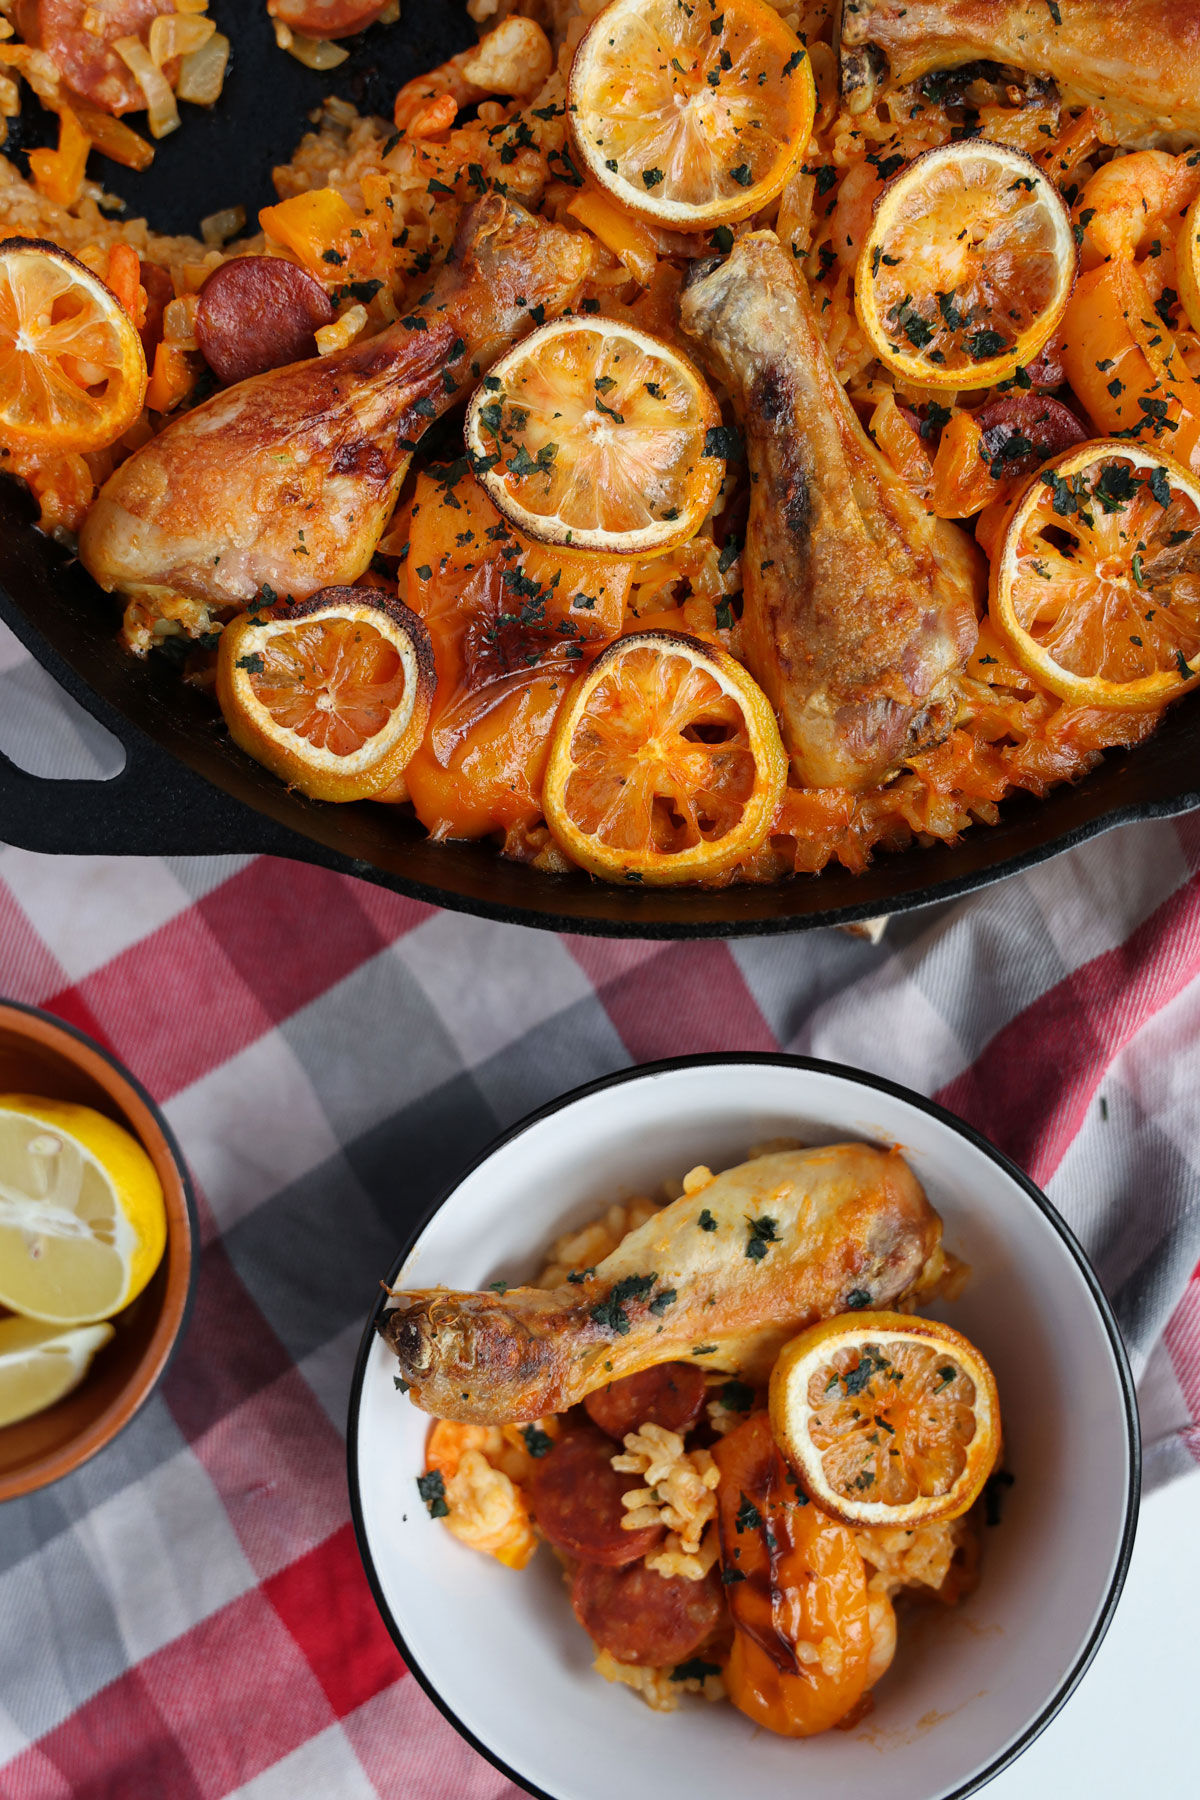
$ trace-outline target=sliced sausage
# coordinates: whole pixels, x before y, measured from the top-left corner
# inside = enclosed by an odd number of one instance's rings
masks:
[[[679,1576],[664,1576],[647,1568],[644,1562],[616,1569],[585,1562],[578,1567],[572,1583],[572,1604],[578,1620],[596,1643],[622,1663],[670,1668],[688,1659],[710,1638],[724,1618],[724,1605],[715,1573],[695,1582]]]
[[[140,332],[148,363],[152,367],[155,350],[163,335],[163,315],[166,307],[175,296],[174,283],[168,271],[160,265],[140,259],[139,280],[147,295],[146,316]]]
[[[1050,457],[1087,439],[1088,433],[1073,412],[1060,401],[1041,394],[1006,395],[986,403],[974,416],[982,434],[982,447],[993,477],[1030,474]]]
[[[221,381],[232,383],[317,354],[314,331],[334,318],[335,310],[321,283],[297,265],[279,257],[254,256],[234,259],[216,268],[200,289],[194,327],[196,338],[205,359]]]
[[[157,16],[175,11],[174,0],[106,0],[104,7],[97,7],[92,0],[21,0],[15,19],[25,41],[45,50],[69,88],[101,110],[117,115],[145,108],[145,95],[129,69],[111,46],[116,39],[135,35],[146,43],[150,26]]]
[[[295,32],[314,38],[335,38],[354,34],[374,22],[387,7],[389,0],[270,0],[268,11]]]
[[[531,1484],[531,1501],[536,1522],[550,1542],[567,1554],[613,1568],[640,1560],[662,1540],[663,1530],[657,1526],[624,1531],[622,1496],[638,1480],[612,1470],[613,1445],[610,1439],[594,1429],[583,1427],[562,1438],[546,1456],[535,1463]]]
[[[703,1410],[707,1389],[704,1371],[696,1365],[679,1362],[659,1364],[613,1382],[587,1396],[583,1403],[590,1419],[613,1439],[619,1441],[645,1423],[654,1423],[673,1432],[683,1432],[695,1422]]]

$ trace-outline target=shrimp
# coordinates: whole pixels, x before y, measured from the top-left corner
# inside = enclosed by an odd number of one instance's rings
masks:
[[[497,94],[525,100],[536,94],[551,74],[553,55],[547,35],[535,21],[521,16],[511,16],[503,20],[476,45],[402,87],[395,98],[394,120],[397,130],[406,131],[416,122],[424,134],[428,132],[431,116],[428,108],[450,96],[457,110]],[[442,104],[435,116],[441,129],[447,129],[455,116]]]
[[[1156,238],[1173,234],[1174,222],[1200,191],[1200,160],[1194,153],[1174,155],[1158,150],[1141,150],[1111,160],[1089,178],[1078,200],[1077,217],[1084,230],[1085,267],[1113,257],[1127,259],[1145,255]]]
[[[445,1523],[452,1534],[469,1547],[491,1555],[507,1567],[523,1569],[538,1545],[522,1489],[508,1472],[495,1465],[512,1450],[501,1429],[437,1420],[430,1430],[426,1453],[426,1469],[442,1474],[447,1508]]]
[[[867,1599],[870,1648],[865,1687],[873,1688],[888,1670],[894,1657],[897,1639],[896,1615],[889,1595],[876,1576],[868,1585]]]

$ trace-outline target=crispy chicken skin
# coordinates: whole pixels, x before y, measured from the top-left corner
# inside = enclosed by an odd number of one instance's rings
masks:
[[[1118,115],[1132,115],[1156,131],[1200,132],[1200,0],[1062,0],[1055,10],[1044,0],[843,0],[840,24],[842,90],[852,112],[867,111],[885,85],[910,83],[928,72],[986,59],[1055,79],[1066,103],[1097,102]]]
[[[468,390],[477,371],[532,327],[531,308],[557,314],[575,299],[591,265],[587,239],[547,223],[500,196],[489,196],[465,212],[452,254],[424,303],[376,337],[338,353],[290,365],[244,381],[182,416],[122,464],[103,487],[80,533],[80,558],[103,589],[150,596],[190,595],[217,608],[243,605],[264,586],[300,599],[328,586],[352,582],[367,568],[407,468],[412,449],[426,427]]]
[[[662,1361],[682,1360],[764,1381],[782,1344],[799,1330],[854,1303],[889,1308],[926,1292],[942,1274],[941,1222],[900,1153],[852,1143],[762,1156],[718,1176],[704,1188],[675,1201],[630,1235],[582,1281],[551,1291],[519,1287],[503,1292],[403,1291],[378,1323],[416,1403],[434,1416],[487,1425],[527,1421],[566,1409],[606,1383]]]
[[[984,581],[982,560],[972,540],[955,525],[933,518],[888,464],[862,428],[821,339],[807,284],[772,232],[759,231],[740,238],[725,263],[694,266],[681,299],[680,322],[731,395],[745,432],[752,487],[744,554],[743,640],[748,666],[776,708],[796,773],[803,785],[862,791],[884,779],[905,756],[947,734],[957,711],[956,678],[975,642]]]

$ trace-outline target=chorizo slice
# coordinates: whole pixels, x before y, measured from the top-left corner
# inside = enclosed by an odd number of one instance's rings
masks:
[[[138,37],[146,43],[150,26],[158,16],[175,11],[174,0],[106,0],[104,7],[97,7],[92,0],[22,0],[15,19],[25,41],[46,51],[67,86],[97,108],[114,115],[144,109],[146,97],[133,75],[111,45],[119,38]]]
[[[329,39],[352,35],[373,23],[387,7],[389,0],[271,0],[267,11],[293,31],[309,37]]]
[[[1087,439],[1089,434],[1072,411],[1060,401],[1042,394],[1025,393],[1003,396],[986,403],[974,416],[982,434],[982,448],[992,475],[997,478],[1031,474],[1052,456]]]
[[[690,1658],[711,1636],[724,1619],[724,1605],[714,1572],[698,1582],[679,1576],[664,1576],[641,1563],[615,1569],[585,1562],[577,1568],[572,1585],[572,1604],[577,1618],[595,1642],[622,1663],[670,1668]]]
[[[233,259],[214,270],[200,288],[194,326],[195,335],[205,359],[222,382],[231,383],[316,355],[315,329],[333,320],[336,311],[320,282],[297,265],[279,257],[253,256]]]
[[[611,1440],[591,1427],[580,1427],[558,1441],[552,1450],[535,1464],[531,1482],[532,1509],[539,1528],[554,1546],[568,1555],[611,1568],[639,1561],[663,1539],[663,1528],[654,1526],[624,1531],[622,1495],[638,1481],[612,1469],[611,1460],[614,1453]]]
[[[612,1438],[619,1441],[646,1423],[654,1423],[677,1434],[685,1431],[699,1418],[705,1403],[707,1387],[704,1371],[695,1364],[666,1361],[612,1382],[588,1395],[583,1403],[591,1420]]]

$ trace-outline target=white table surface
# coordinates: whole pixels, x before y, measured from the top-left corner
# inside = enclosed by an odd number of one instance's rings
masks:
[[[1113,1623],[1088,1673],[1059,1716],[1017,1762],[985,1789],[988,1800],[1136,1800],[1141,1795],[1183,1800],[1200,1791],[1193,1726],[1200,1669],[1200,1473],[1160,1489],[1145,1498],[1127,1583]]]

